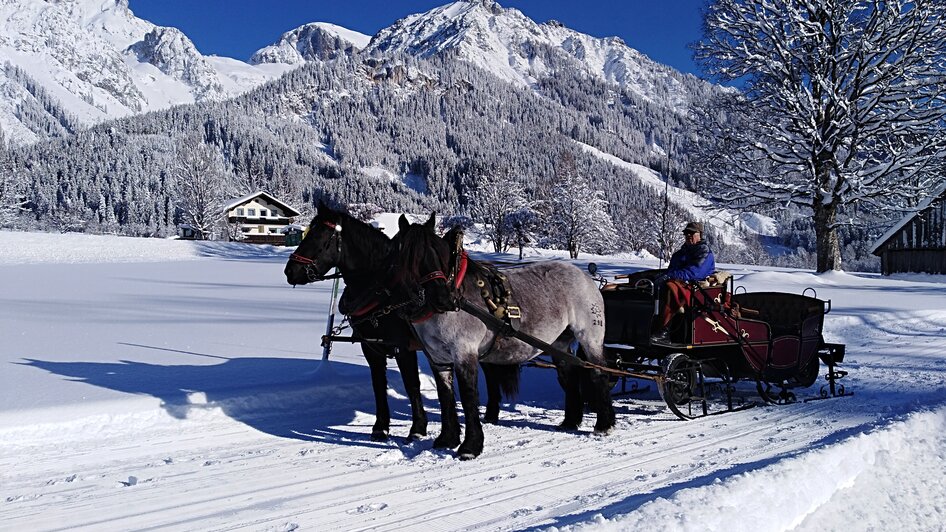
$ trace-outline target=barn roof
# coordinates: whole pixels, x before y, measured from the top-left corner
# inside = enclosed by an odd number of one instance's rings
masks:
[[[232,200],[224,207],[223,211],[228,211],[257,197],[265,197],[268,202],[278,205],[285,211],[287,216],[291,217],[300,215],[301,213],[284,202],[278,199],[271,194],[265,191],[258,191]]]
[[[930,206],[932,202],[944,195],[946,192],[946,180],[939,187],[914,209],[895,224],[882,236],[877,240],[871,250],[871,254],[878,255],[878,250],[886,244],[890,240],[904,227],[921,212]]]

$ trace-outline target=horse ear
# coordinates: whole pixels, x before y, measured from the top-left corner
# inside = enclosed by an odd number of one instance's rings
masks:
[[[399,227],[399,231],[405,231],[410,227],[410,223],[404,214],[401,214],[398,220]]]
[[[436,219],[436,213],[434,212],[433,211],[424,226],[432,231],[435,229]]]

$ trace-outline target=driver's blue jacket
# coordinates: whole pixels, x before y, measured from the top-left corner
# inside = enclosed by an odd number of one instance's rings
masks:
[[[704,240],[694,244],[685,244],[672,255],[666,274],[668,278],[686,281],[696,281],[703,280],[716,270],[715,259],[713,254]]]

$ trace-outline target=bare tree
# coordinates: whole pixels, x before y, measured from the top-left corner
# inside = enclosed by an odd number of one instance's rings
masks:
[[[946,5],[943,0],[715,0],[705,12],[703,40],[695,45],[696,57],[708,73],[723,81],[740,81],[746,89],[740,94],[733,93],[723,109],[729,124],[716,135],[721,140],[702,157],[705,182],[717,182],[714,195],[728,204],[750,208],[764,204],[798,204],[810,210],[815,228],[818,272],[841,268],[838,228],[857,204],[875,211],[901,208],[908,200],[927,193],[946,150],[943,124],[946,116]]]
[[[469,203],[470,215],[474,222],[482,224],[485,236],[493,243],[494,251],[499,252],[507,251],[511,243],[511,234],[506,219],[508,215],[527,205],[527,201],[521,184],[512,179],[505,170],[498,170],[481,175],[472,193]]]
[[[519,251],[519,260],[523,260],[523,247],[534,240],[535,234],[539,227],[540,221],[539,213],[530,206],[523,206],[518,209],[506,215],[504,222],[507,234],[509,234],[511,239],[515,241]]]
[[[578,172],[574,157],[569,153],[563,153],[559,158],[556,170],[557,176],[550,192],[551,198],[547,204],[549,211],[549,236],[552,244],[568,251],[571,258],[576,259],[580,251],[606,252],[613,249],[618,239],[613,222],[607,210],[607,202],[602,191],[591,189],[587,179],[583,178]]]
[[[226,200],[233,194],[227,175],[222,171],[223,165],[221,156],[214,148],[194,138],[190,138],[176,146],[176,157],[173,172],[175,180],[175,199],[182,221],[193,226],[198,239],[213,239],[221,221]]]

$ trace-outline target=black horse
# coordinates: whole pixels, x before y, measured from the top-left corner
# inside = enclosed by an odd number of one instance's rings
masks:
[[[354,335],[364,339],[379,339],[385,343],[361,343],[362,351],[369,365],[376,405],[376,419],[371,436],[372,440],[381,441],[388,439],[390,427],[390,413],[387,398],[386,358],[394,358],[400,371],[411,406],[412,420],[408,441],[427,435],[427,418],[421,395],[415,338],[408,323],[393,314],[373,315],[376,310],[384,308],[389,302],[381,282],[388,269],[388,258],[392,251],[392,242],[381,231],[342,212],[321,205],[316,216],[310,224],[302,241],[290,258],[284,270],[288,284],[302,285],[321,280],[333,268],[337,266],[345,282],[345,289],[339,303],[339,311],[349,316]]]
[[[408,306],[411,302],[390,292],[387,287],[388,275],[394,251],[392,242],[384,233],[344,212],[321,204],[304,237],[284,268],[288,283],[302,285],[323,279],[330,270],[338,266],[346,285],[338,310],[348,315],[355,335],[363,339],[381,339],[384,343],[362,343],[362,350],[370,368],[376,404],[376,421],[372,430],[372,439],[383,440],[387,438],[390,426],[390,413],[387,400],[386,359],[391,356],[397,361],[411,405],[412,423],[408,441],[427,434],[427,420],[422,400],[417,362],[418,342],[409,323],[400,317],[395,307]],[[489,395],[484,422],[497,422],[502,392],[511,398],[518,390],[518,368],[483,366]]]

